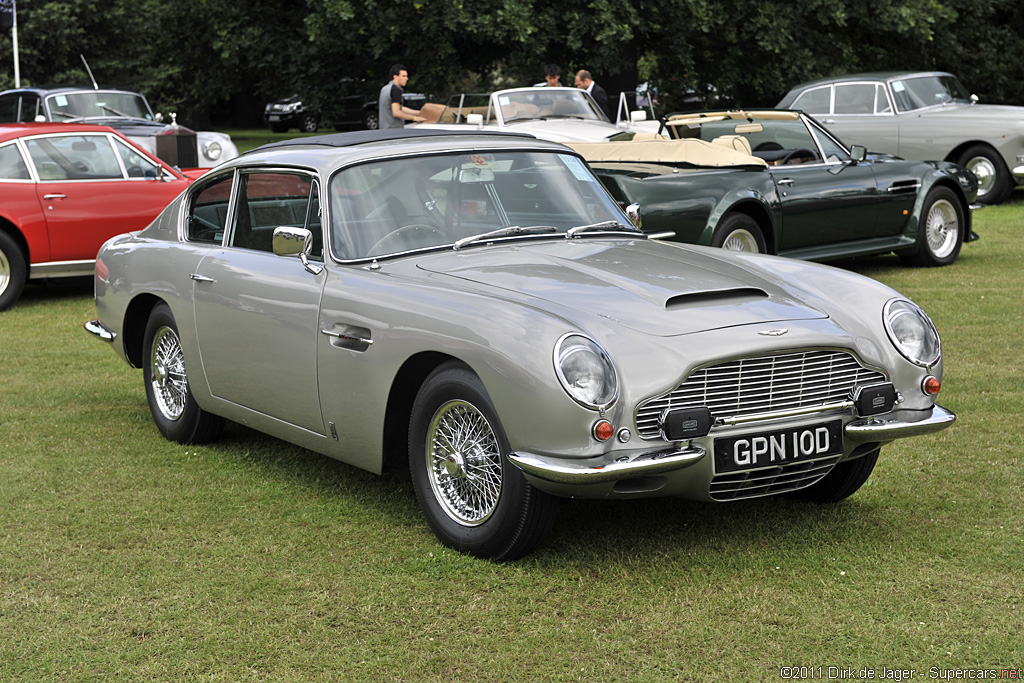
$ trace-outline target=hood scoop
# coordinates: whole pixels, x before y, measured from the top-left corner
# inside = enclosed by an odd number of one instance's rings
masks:
[[[670,297],[665,304],[665,311],[676,311],[711,306],[742,305],[765,300],[769,298],[768,293],[761,289],[753,287],[741,287],[715,291],[699,291],[680,294]]]

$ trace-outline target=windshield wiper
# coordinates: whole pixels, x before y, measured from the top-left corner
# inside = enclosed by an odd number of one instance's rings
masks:
[[[118,110],[106,105],[101,105],[102,109],[103,109],[116,115],[117,116],[127,118],[134,118],[130,116],[119,111]]]
[[[488,232],[463,238],[455,242],[453,246],[454,250],[458,250],[472,243],[498,237],[535,233],[550,232],[554,232],[559,229],[554,226],[537,225],[535,226],[508,226]]]
[[[570,239],[581,233],[591,231],[615,231],[626,230],[632,232],[644,232],[632,225],[626,225],[616,220],[607,221],[572,227],[566,234],[566,239]]]

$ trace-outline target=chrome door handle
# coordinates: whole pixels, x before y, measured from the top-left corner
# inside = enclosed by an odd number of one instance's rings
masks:
[[[42,197],[46,200],[61,199],[67,198],[65,194],[47,194]]]
[[[777,181],[778,186],[779,185],[786,186],[792,185],[794,181],[790,178],[784,178]]]
[[[823,122],[826,124],[834,124],[836,120],[832,119],[825,119]]]
[[[325,329],[321,329],[321,333],[325,334],[325,335],[347,341],[368,345],[372,345],[373,341],[371,339],[351,336]]]
[[[198,282],[215,283],[216,281],[215,279],[211,278],[195,273],[191,273],[190,276],[191,279]]]

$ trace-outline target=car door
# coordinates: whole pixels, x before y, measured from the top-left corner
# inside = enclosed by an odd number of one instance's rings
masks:
[[[780,252],[864,239],[875,235],[878,204],[879,199],[873,170],[870,165],[854,163],[841,147],[822,132],[812,133],[802,118],[798,124],[784,126],[785,137],[779,136],[783,149],[804,148],[813,151],[816,158],[794,157],[793,161],[807,160],[803,163],[785,163],[769,166],[782,209]],[[765,121],[766,129],[774,124]]]
[[[884,83],[868,82],[836,83],[831,115],[817,118],[846,144],[859,144],[874,152],[899,155],[899,122]]]
[[[272,250],[273,229],[280,226],[307,227],[317,235],[311,260],[322,261],[322,240],[318,184],[312,173],[289,170],[242,171],[235,177],[222,175],[201,185],[190,201],[188,228],[198,239],[224,240],[223,246],[206,257],[192,274],[196,325],[202,366],[212,395],[319,434],[325,434],[317,388],[316,355],[320,298],[327,271],[312,273],[298,259],[275,255]]]
[[[108,133],[37,135],[24,141],[39,182],[36,187],[38,199],[46,218],[51,261],[93,260],[100,246],[111,236],[144,228],[187,184],[186,180],[164,174],[163,169]],[[136,159],[131,166],[139,175],[130,178],[119,157]]]

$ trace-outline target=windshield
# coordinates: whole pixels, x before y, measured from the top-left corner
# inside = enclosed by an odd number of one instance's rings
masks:
[[[56,94],[46,98],[52,121],[66,121],[76,119],[122,117],[152,119],[152,113],[144,97],[136,93],[122,92],[87,91],[81,92]]]
[[[562,238],[573,227],[611,221],[631,230],[629,221],[580,159],[574,155],[545,152],[507,151],[451,154],[387,160],[355,166],[338,172],[330,182],[331,249],[339,260],[375,258],[419,249],[481,243],[465,239],[501,230],[493,239],[511,238],[522,235],[544,235]]]
[[[950,75],[940,75],[938,76],[926,76],[892,81],[891,85],[896,104],[900,111],[909,111],[953,102],[971,104],[970,95],[960,82],[954,77]]]
[[[538,88],[529,90],[501,92],[494,94],[505,123],[523,120],[538,120],[564,118],[576,118],[590,120],[607,121],[606,117],[584,91],[576,89]]]

